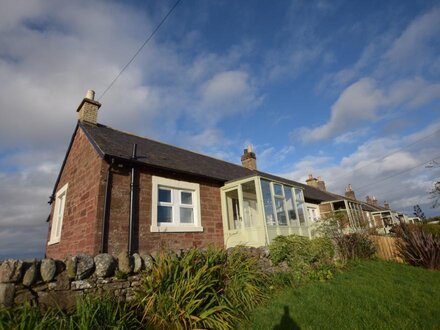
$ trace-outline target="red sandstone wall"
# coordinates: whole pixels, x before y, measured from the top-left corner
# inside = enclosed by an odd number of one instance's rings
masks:
[[[219,185],[198,179],[183,176],[179,174],[173,175],[168,172],[150,171],[142,170],[138,172],[138,213],[137,220],[134,226],[134,250],[145,253],[158,250],[161,246],[173,249],[196,247],[205,247],[212,244],[223,248],[223,230],[221,214],[221,205]],[[201,224],[204,228],[204,232],[184,233],[150,233],[152,198],[152,175],[156,175],[200,184],[201,214]],[[112,195],[110,208],[108,252],[115,255],[127,249],[128,243],[130,188],[130,172],[128,168],[113,175]]]
[[[162,246],[172,249],[195,247],[204,247],[212,244],[223,248],[223,231],[221,213],[220,184],[211,182],[180,174],[174,174],[167,171],[149,170],[143,169],[137,171],[138,198],[137,203],[138,214],[135,218],[133,240],[133,252],[146,253],[157,250]],[[68,183],[66,203],[60,242],[52,245],[46,245],[46,256],[54,258],[62,258],[69,254],[74,255],[81,253],[98,254],[100,246],[105,185],[108,164],[100,158],[81,129],[78,129],[56,191]],[[199,183],[200,187],[201,224],[204,228],[204,232],[166,233],[150,233],[151,218],[152,188],[152,174],[173,179]],[[130,167],[121,168],[115,167],[113,174],[107,237],[105,252],[117,255],[128,247],[129,211],[130,207]],[[55,203],[53,203],[51,213],[47,242],[50,237],[52,215]]]
[[[97,254],[99,248],[100,228],[102,209],[98,209],[98,205],[102,205],[103,191],[103,187],[104,183],[101,179],[101,172],[105,171],[106,164],[104,163],[88,140],[83,131],[79,128],[76,133],[72,147],[68,156],[59,182],[56,191],[68,183],[68,187],[60,242],[52,245],[47,245],[50,237],[52,218],[55,202],[52,205],[48,235],[46,244],[46,256],[54,258],[62,258],[69,254],[75,255],[80,253]]]

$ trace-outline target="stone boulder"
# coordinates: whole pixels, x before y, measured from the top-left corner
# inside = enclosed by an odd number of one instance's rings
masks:
[[[67,256],[65,259],[65,263],[67,275],[69,279],[75,279],[76,275],[77,267],[77,257]]]
[[[11,307],[14,301],[15,289],[15,285],[12,283],[0,283],[0,307]]]
[[[130,257],[126,251],[122,251],[118,256],[118,267],[120,272],[124,274],[130,274],[133,270],[133,258]]]
[[[109,254],[103,253],[105,254],[100,254],[94,257],[95,268],[95,272],[96,276],[102,278],[107,277],[111,277],[114,273],[117,265],[115,260],[114,257]]]
[[[20,260],[8,259],[3,262],[0,267],[0,283],[15,283],[19,281],[20,281],[22,275],[23,269],[23,262]]]
[[[77,260],[76,279],[81,280],[89,277],[93,274],[95,267],[94,261],[92,257],[88,255],[84,254],[81,254],[77,256]]]
[[[133,272],[135,273],[139,273],[143,268],[143,261],[141,257],[138,253],[134,253],[132,257],[133,257]]]
[[[44,282],[49,282],[53,280],[56,274],[57,267],[56,266],[56,262],[52,259],[43,259],[41,263],[40,270],[41,277]]]
[[[29,268],[25,271],[22,282],[24,284],[23,285],[28,287],[32,285],[37,281],[38,277],[38,269],[36,263],[34,262],[35,263],[31,264]]]
[[[143,258],[144,266],[145,270],[150,271],[152,269],[154,264],[154,260],[152,256],[148,255],[144,255]]]

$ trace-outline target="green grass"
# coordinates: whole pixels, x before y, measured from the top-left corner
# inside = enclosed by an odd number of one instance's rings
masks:
[[[334,279],[326,282],[316,282],[305,285],[299,288],[289,288],[271,298],[271,302],[254,310],[248,323],[242,326],[242,329],[370,329],[440,329],[440,272],[427,270],[406,265],[381,261],[364,261],[350,265],[349,269],[336,275]]]

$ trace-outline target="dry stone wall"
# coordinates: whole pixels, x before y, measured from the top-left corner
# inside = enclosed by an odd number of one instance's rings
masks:
[[[108,294],[120,301],[128,301],[133,299],[136,287],[140,285],[140,278],[139,273],[143,270],[151,268],[154,259],[149,255],[141,256],[137,254],[130,256],[122,252],[117,258],[108,254],[100,254],[94,257],[84,254],[69,256],[63,260],[48,259],[25,261],[12,259],[4,260],[0,266],[0,307],[10,307],[26,302],[36,303],[42,310],[53,307],[69,310],[74,307],[76,298],[81,295],[94,294],[102,295]]]
[[[69,256],[62,260],[47,259],[26,261],[11,259],[0,261],[0,307],[12,307],[27,302],[36,304],[43,310],[50,308],[59,308],[68,311],[74,309],[76,297],[90,294],[97,295],[109,295],[122,302],[129,301],[134,298],[136,289],[141,283],[141,272],[151,270],[158,252],[145,255],[134,254],[129,257],[125,251],[115,257],[109,254],[100,254],[93,257],[86,254],[80,254],[76,256]],[[267,272],[279,272],[287,271],[287,265],[281,264],[277,266],[272,265],[267,247],[253,248],[238,247],[248,250],[249,255],[258,258],[260,268]],[[185,251],[183,249],[175,252],[178,257]],[[231,248],[226,251],[231,251],[236,248]]]

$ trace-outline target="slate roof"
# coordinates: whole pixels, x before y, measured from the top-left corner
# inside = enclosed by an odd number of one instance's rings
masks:
[[[224,182],[241,177],[252,175],[253,171],[238,165],[221,160],[150,139],[127,133],[102,125],[93,125],[81,123],[79,125],[86,134],[91,142],[102,156],[107,156],[130,160],[132,155],[133,144],[137,143],[137,162],[147,165],[164,169],[169,169],[180,172],[209,178]]]
[[[331,201],[343,199],[349,199],[347,197],[320,190],[302,183],[291,180],[268,173],[260,171],[252,171],[242,166],[167,144],[121,131],[112,128],[101,124],[93,125],[85,123],[78,123],[89,139],[95,148],[102,157],[114,157],[126,160],[131,160],[133,144],[137,143],[137,158],[136,162],[150,166],[208,178],[223,182],[231,181],[252,176],[256,174],[277,181],[303,188],[306,200],[317,202]],[[369,211],[385,210],[381,207],[375,207],[360,201],[355,201],[361,203],[364,209]]]

